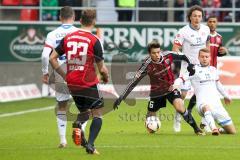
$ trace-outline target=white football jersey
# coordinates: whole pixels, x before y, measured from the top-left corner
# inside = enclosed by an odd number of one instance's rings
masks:
[[[56,48],[62,39],[63,38],[68,34],[76,31],[80,29],[70,24],[63,24],[54,30],[48,33],[47,37],[45,41],[45,45],[46,45],[52,48]]]
[[[218,72],[216,68],[211,66],[206,67],[202,67],[199,65],[195,65],[195,73],[194,75],[189,77],[188,79],[190,80],[197,98],[197,105],[199,106],[203,104],[208,104],[211,106],[222,106],[221,100],[220,99],[219,94],[216,83],[219,79],[219,77]],[[188,78],[183,78],[186,79]]]
[[[219,92],[217,85],[219,78],[218,72],[216,68],[212,66],[202,67],[199,65],[195,65],[195,73],[192,77],[191,75],[189,78],[187,74],[185,78],[182,79],[189,79],[194,89],[194,94],[195,92],[197,105],[196,107],[199,114],[203,117],[204,117],[203,106],[207,105],[211,108],[211,113],[215,121],[222,126],[233,124],[231,118],[226,110],[223,106],[220,99]]]
[[[201,24],[200,25],[200,29],[198,30],[193,29],[190,24],[189,24],[180,29],[177,34],[174,40],[174,44],[178,45],[182,47],[182,51],[189,59],[191,63],[195,64],[199,64],[198,55],[200,49],[205,48],[208,40],[209,40],[210,30],[208,26]],[[181,69],[185,70],[187,66],[187,64],[186,62],[182,62]]]
[[[45,45],[42,54],[42,70],[43,74],[47,74],[48,73],[49,57],[52,50],[52,49],[57,47],[62,39],[68,34],[76,31],[80,29],[75,27],[71,24],[63,24],[54,30],[48,33],[45,41]],[[66,60],[66,56],[64,55],[60,57],[59,56],[58,60],[60,64],[64,63]]]

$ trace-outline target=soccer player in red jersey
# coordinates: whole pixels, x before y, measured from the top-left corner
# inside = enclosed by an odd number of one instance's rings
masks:
[[[151,88],[150,95],[150,100],[148,104],[148,110],[147,117],[156,116],[156,112],[161,108],[166,107],[166,99],[173,105],[177,112],[181,114],[186,122],[192,127],[197,135],[203,135],[202,131],[198,127],[194,119],[191,114],[184,108],[183,103],[180,92],[173,86],[175,78],[174,79],[174,74],[172,70],[172,65],[174,60],[183,60],[190,63],[188,58],[184,55],[180,55],[176,54],[178,52],[165,51],[161,51],[160,44],[156,41],[152,41],[148,46],[148,51],[149,55],[142,64],[136,73],[136,74],[132,81],[128,84],[126,89],[114,103],[114,110],[120,105],[121,101],[125,99],[138,83],[144,76],[148,75],[150,79]]]
[[[223,48],[223,43],[222,36],[218,33],[216,31],[218,21],[216,16],[212,15],[213,16],[209,16],[207,20],[207,26],[209,27],[210,31],[210,44],[211,60],[210,65],[216,67],[217,67],[217,57],[220,57],[226,55],[228,51],[227,50],[224,46]]]
[[[96,36],[91,33],[92,30],[95,25],[96,17],[96,11],[87,9],[82,12],[82,16],[80,20],[81,24],[81,29],[78,31],[69,34],[64,37],[57,48],[53,52],[50,57],[50,62],[52,66],[63,78],[67,83],[70,92],[80,113],[78,115],[77,120],[73,124],[73,139],[76,145],[81,145],[86,148],[87,153],[92,154],[100,154],[94,147],[94,142],[98,135],[101,129],[102,123],[102,115],[103,99],[99,93],[98,87],[99,81],[95,69],[94,64],[95,62],[104,83],[108,83],[108,71],[104,63],[103,53],[103,49],[102,45],[100,41]],[[89,137],[87,142],[82,131],[81,130],[81,125],[91,117],[92,115],[92,122],[90,126]],[[66,52],[67,73],[64,72],[59,65],[57,59],[60,56]]]

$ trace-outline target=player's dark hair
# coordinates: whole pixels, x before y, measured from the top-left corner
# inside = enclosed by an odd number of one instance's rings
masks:
[[[71,7],[67,6],[63,6],[65,7],[61,8],[60,13],[60,17],[65,20],[68,19],[75,17],[74,16],[74,11]]]
[[[96,10],[91,9],[87,9],[82,11],[81,20],[81,24],[85,26],[89,26],[95,23],[96,17]]]
[[[202,8],[202,7],[199,6],[199,5],[195,5],[193,6],[188,10],[187,17],[188,21],[191,22],[190,18],[193,12],[197,10],[198,11],[202,12],[202,17],[204,17],[204,12]]]
[[[148,53],[150,53],[152,48],[160,48],[160,44],[157,40],[153,40],[153,41],[149,43],[147,47]]]
[[[203,48],[199,50],[199,56],[201,52],[210,53],[210,50],[207,48]]]
[[[218,21],[218,17],[215,15],[210,15],[209,17],[208,15],[207,21],[211,18],[216,18]]]

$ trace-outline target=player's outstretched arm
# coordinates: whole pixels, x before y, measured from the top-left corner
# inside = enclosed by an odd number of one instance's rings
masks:
[[[172,54],[173,60],[177,61],[175,60],[186,61],[189,65],[190,63],[190,61],[186,55],[174,54]]]
[[[101,75],[103,82],[106,83],[109,81],[109,75],[108,70],[106,66],[107,65],[105,65],[103,60],[100,61],[96,63],[97,65],[97,67]]]
[[[124,91],[114,103],[113,108],[116,109],[117,109],[120,104],[122,100],[126,99],[126,98],[131,92],[140,81],[143,77],[147,75],[146,69],[146,65],[142,64],[142,66],[140,68],[136,73],[133,79],[132,80],[127,86]]]
[[[54,49],[51,55],[50,56],[50,60],[49,58],[50,63],[54,70],[56,70],[57,73],[62,76],[62,77],[65,81],[65,79],[66,74],[65,73],[60,66],[57,59],[59,56],[58,54]]]
[[[189,76],[193,76],[195,73],[195,65],[191,64],[188,64],[187,69],[189,73]]]

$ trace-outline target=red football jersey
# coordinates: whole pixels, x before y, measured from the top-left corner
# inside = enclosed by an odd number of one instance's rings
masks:
[[[103,60],[103,48],[98,38],[90,32],[85,30],[80,30],[69,34],[62,40],[60,44],[56,49],[57,52],[60,56],[66,53],[67,72],[66,77],[66,81],[70,90],[70,91],[82,89],[80,88],[87,88],[97,84],[99,81],[96,74],[94,64],[95,60],[97,62]]]
[[[146,58],[137,72],[134,78],[128,85],[128,86],[124,92],[123,97],[126,97],[133,89],[137,84],[144,76],[148,75],[150,79],[151,90],[150,93],[150,97],[159,96],[168,93],[169,87],[174,84],[174,80],[175,80],[174,74],[172,70],[172,67],[173,61],[182,60],[187,61],[185,62],[190,63],[188,58],[184,55],[180,55],[176,54],[178,52],[165,51],[160,53],[162,56],[160,61],[158,62],[153,62],[150,57]]]
[[[216,67],[217,67],[217,57],[219,54],[219,49],[222,45],[222,36],[216,32],[214,32],[216,33],[212,35],[211,33],[210,36],[210,48],[211,58],[210,65]]]

